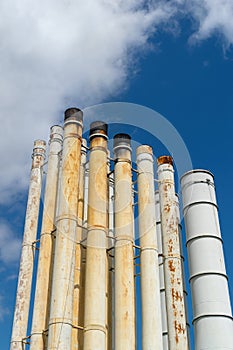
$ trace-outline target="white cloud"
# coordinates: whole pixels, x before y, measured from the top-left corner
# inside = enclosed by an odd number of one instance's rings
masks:
[[[27,0],[1,0],[0,6],[0,110],[2,135],[0,139],[0,157],[1,161],[0,174],[0,203],[6,203],[17,190],[24,189],[28,183],[29,168],[32,145],[34,139],[47,137],[50,125],[62,119],[63,110],[70,105],[85,106],[101,102],[106,98],[121,91],[126,87],[129,76],[134,73],[134,60],[147,50],[148,40],[159,27],[166,28],[174,26],[179,19],[179,14],[193,16],[197,27],[195,38],[198,40],[206,38],[216,31],[220,31],[229,44],[233,41],[232,0],[155,0],[43,0],[39,1]]]
[[[226,46],[233,44],[233,0],[191,0],[187,2],[187,8],[193,17],[196,22],[197,30],[192,37],[192,40],[197,41],[209,38],[211,36],[214,34],[220,35],[224,42]]]
[[[1,322],[4,318],[4,316],[9,314],[9,310],[7,306],[6,308],[4,301],[4,297],[0,294],[0,320]]]
[[[0,222],[0,261],[7,265],[13,263],[18,262],[20,254],[21,248],[21,243],[20,239],[16,237],[15,233],[12,230],[6,223],[2,222]]]

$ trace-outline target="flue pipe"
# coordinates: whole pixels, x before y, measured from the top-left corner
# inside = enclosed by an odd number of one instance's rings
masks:
[[[115,237],[116,241],[115,246],[115,350],[135,350],[135,296],[134,273],[134,218],[132,202],[132,184],[131,161],[131,153],[130,136],[126,134],[117,134],[114,138],[114,147],[115,167],[114,171],[115,185]]]
[[[56,222],[57,227],[56,238],[53,276],[52,288],[51,307],[49,323],[48,346],[48,350],[71,350],[71,345],[73,296],[74,276],[74,264],[76,240],[77,217],[78,199],[78,190],[81,150],[83,113],[80,109],[74,108],[70,108],[65,111],[64,126],[64,135],[62,159],[60,182],[60,190],[58,208],[58,212]]]
[[[231,307],[229,295],[228,283],[225,266],[218,212],[213,175],[209,171],[203,170],[195,170],[185,173],[181,179],[184,215],[186,230],[188,254],[189,258],[190,282],[192,295],[193,311],[193,320],[195,339],[195,350],[208,349],[220,350],[233,349],[233,323]]]
[[[162,331],[163,345],[162,349],[165,350],[169,350],[168,335],[167,317],[166,304],[165,290],[164,269],[163,249],[162,240],[161,215],[160,210],[159,191],[157,191],[159,190],[155,191],[155,199],[156,221],[156,227],[158,246],[158,254],[159,252],[158,259],[159,268],[160,288],[160,301],[161,305],[162,323]]]
[[[82,328],[84,321],[84,287],[83,289],[84,281],[84,269],[82,263],[83,256],[84,250],[82,238],[83,238],[83,230],[84,208],[84,187],[86,159],[87,147],[87,143],[85,139],[82,139],[81,156],[81,161],[79,183],[78,212],[77,210],[78,221],[76,237],[77,244],[75,250],[75,262],[74,285],[73,308],[73,320],[72,322],[74,326],[72,330],[72,343],[71,350],[83,349],[83,332]]]
[[[45,340],[45,333],[44,333],[48,326],[48,315],[50,300],[50,295],[49,295],[53,262],[53,251],[55,231],[55,226],[56,204],[57,195],[58,177],[60,157],[60,153],[62,149],[63,135],[63,128],[56,125],[51,127],[50,134],[47,175],[46,178],[46,185],[44,197],[44,203],[42,223],[38,264],[36,284],[34,303],[30,344],[30,349],[33,350],[43,349]]]
[[[99,121],[92,123],[90,127],[90,147],[89,170],[88,215],[88,228],[86,252],[85,299],[84,324],[84,350],[105,350],[107,343],[106,310],[106,280],[107,260],[106,253],[108,222],[108,182],[107,175],[108,171],[107,156],[107,124]]]
[[[173,161],[171,157],[167,156],[157,158],[158,168],[159,192],[161,213],[162,235],[163,246],[164,264],[165,290],[167,315],[169,348],[171,350],[188,350],[188,343],[186,325],[185,306],[183,288],[182,263],[181,258],[179,234],[179,223],[177,218],[176,207]]]
[[[23,349],[27,331],[30,302],[32,279],[34,262],[35,248],[35,243],[37,234],[39,210],[41,192],[42,182],[42,173],[45,156],[46,144],[44,140],[35,140],[32,157],[32,164],[28,197],[26,214],[24,230],[22,247],[17,291],[14,316],[10,349],[13,350],[21,350]]]
[[[153,157],[153,152],[151,146],[144,145],[137,147],[138,193],[138,212],[139,226],[140,248],[141,291],[142,305],[142,350],[162,349],[162,321],[161,316],[160,293],[159,268],[158,261],[158,247],[156,233],[155,197],[154,192],[154,180]]]

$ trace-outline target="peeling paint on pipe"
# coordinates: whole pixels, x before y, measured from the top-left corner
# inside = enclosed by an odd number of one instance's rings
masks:
[[[106,250],[107,246],[108,220],[108,183],[107,174],[108,170],[107,157],[107,125],[102,122],[93,122],[90,128],[90,150],[89,169],[88,202],[88,227],[86,251],[85,298],[84,325],[84,350],[106,350],[107,342],[107,336],[106,317],[107,313],[106,308],[106,292],[107,288],[106,283],[107,259]]]
[[[141,287],[142,309],[142,350],[162,349],[162,326],[160,298],[160,285],[159,276],[158,253],[158,247],[156,233],[156,218],[155,207],[154,184],[153,153],[151,147],[145,145],[137,147],[138,191],[138,210],[139,226],[140,248]]]
[[[84,269],[82,269],[82,262],[84,250],[82,243],[83,229],[84,207],[84,183],[85,177],[86,155],[87,151],[86,148],[87,144],[85,139],[82,140],[81,157],[81,161],[79,183],[78,212],[77,210],[78,222],[76,237],[77,245],[76,243],[75,258],[74,286],[73,307],[73,320],[72,322],[74,326],[82,327],[84,322]],[[79,328],[73,327],[72,332],[72,341],[71,350],[83,349],[83,329]]]
[[[50,143],[48,159],[48,167],[46,179],[46,185],[44,199],[44,203],[42,225],[40,239],[40,245],[35,293],[33,314],[31,335],[30,346],[30,350],[34,350],[43,349],[44,345],[44,333],[43,333],[48,326],[48,312],[50,301],[50,297],[49,293],[53,263],[53,252],[55,224],[56,207],[57,191],[60,154],[62,148],[63,136],[63,129],[59,126],[54,126],[51,128],[50,139]]]
[[[57,227],[54,264],[52,287],[51,306],[49,325],[48,350],[71,350],[72,318],[74,274],[74,265],[76,238],[78,198],[78,188],[81,152],[82,130],[82,124],[83,116],[82,111],[76,108],[71,108],[65,111],[64,130],[64,135],[62,159],[62,164],[60,180],[60,190],[58,208],[58,212],[56,222]]]
[[[159,190],[161,214],[162,234],[163,245],[164,267],[165,289],[167,316],[168,330],[169,350],[188,350],[188,344],[186,324],[186,317],[184,299],[183,286],[182,267],[179,236],[179,223],[177,218],[174,179],[174,172],[172,158],[168,156],[158,157],[158,170]]]
[[[114,168],[115,186],[115,268],[115,350],[135,350],[136,346],[135,331],[135,294],[134,271],[134,218],[132,202],[132,184],[131,161],[131,156],[130,137],[125,134],[117,134],[114,138],[115,170]]]
[[[38,140],[34,142],[34,146],[32,158],[32,164],[28,197],[24,231],[23,239],[19,274],[14,317],[10,350],[22,350],[23,346],[23,340],[26,336],[28,323],[32,278],[33,272],[35,247],[33,245],[36,240],[37,233],[40,199],[42,183],[42,170],[45,157],[46,143],[42,140]]]

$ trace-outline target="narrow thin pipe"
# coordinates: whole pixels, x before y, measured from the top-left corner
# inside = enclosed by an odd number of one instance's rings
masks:
[[[46,143],[42,140],[35,140],[32,157],[32,166],[31,170],[28,197],[26,214],[23,238],[19,273],[14,316],[11,341],[10,350],[22,350],[23,346],[23,339],[26,338],[27,332],[29,312],[31,291],[32,280],[34,263],[35,247],[33,244],[36,240],[38,224],[39,209],[42,183],[42,172],[45,155]]]

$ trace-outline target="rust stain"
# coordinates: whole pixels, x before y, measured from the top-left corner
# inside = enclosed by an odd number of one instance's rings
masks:
[[[173,158],[170,156],[161,156],[157,159],[157,163],[158,165],[167,164],[173,165]]]

